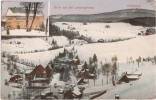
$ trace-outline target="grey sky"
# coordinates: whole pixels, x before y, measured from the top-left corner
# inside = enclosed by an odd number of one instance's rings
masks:
[[[156,0],[51,0],[51,14],[82,14],[99,13],[108,12],[122,9],[137,8],[147,9],[151,9],[154,10],[154,5],[156,1]]]
[[[21,6],[20,3],[21,1],[26,2],[28,2],[28,0],[3,0],[1,4],[3,5],[1,5],[2,7],[2,11],[1,9],[2,16],[5,16],[7,12],[7,9],[10,7],[20,7]],[[48,0],[29,0],[30,3],[30,1],[32,2],[36,1],[34,2],[43,2],[43,8],[41,9],[45,17],[46,18],[47,18],[49,14],[48,13]]]
[[[4,1],[2,4],[2,13],[3,17],[5,15],[8,8],[9,7],[17,7],[19,6],[19,2],[24,1],[24,2],[29,1],[34,2],[44,2],[44,6],[43,11],[45,17],[49,16],[48,11],[52,14],[85,14],[100,13],[113,11],[122,9],[135,8],[152,9],[154,10],[154,7],[156,0],[1,0]],[[48,5],[50,5],[50,10],[49,10],[48,9]],[[50,2],[50,4],[47,3]]]

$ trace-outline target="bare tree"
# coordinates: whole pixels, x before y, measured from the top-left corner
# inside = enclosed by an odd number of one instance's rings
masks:
[[[46,27],[45,30],[46,28],[45,33],[47,37],[48,27],[48,19],[47,17],[46,23]],[[46,39],[47,41],[47,38]]]
[[[107,84],[108,84],[109,76],[111,64],[110,63],[106,63],[102,66],[105,68],[107,80]]]
[[[31,32],[33,24],[36,17],[36,15],[39,10],[40,7],[41,9],[42,3],[43,2],[34,2],[32,3],[33,7],[33,17],[30,28],[29,28]]]
[[[142,58],[139,56],[138,60],[137,58],[136,61],[138,64],[138,68],[141,62]]]
[[[118,61],[117,56],[113,56],[115,57],[112,57],[112,67],[111,71],[112,77],[112,83],[115,87],[115,82],[117,75],[117,59]]]
[[[156,65],[156,56],[154,56],[154,62]]]
[[[22,5],[24,7],[26,15],[26,31],[29,31],[29,25],[28,27],[29,23],[29,17],[32,7],[32,2],[21,2],[20,5]]]

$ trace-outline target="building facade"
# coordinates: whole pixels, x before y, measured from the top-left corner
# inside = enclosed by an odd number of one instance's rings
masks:
[[[12,8],[9,8],[6,15],[6,26],[4,26],[10,29],[26,29],[26,15],[25,11],[26,12],[24,8],[20,7],[16,7]],[[37,12],[36,16],[32,25],[32,29],[35,30],[36,30],[40,29],[44,27],[44,17],[41,11],[37,11]],[[29,16],[28,23],[28,27],[30,27],[33,19],[33,10],[31,10]]]

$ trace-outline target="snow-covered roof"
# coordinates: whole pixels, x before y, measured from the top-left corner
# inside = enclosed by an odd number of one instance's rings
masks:
[[[24,8],[22,7],[15,7],[11,8],[8,8],[8,10],[6,16],[26,16],[26,12]],[[43,16],[43,13],[41,11],[37,11],[36,17],[37,16]],[[33,10],[31,10],[29,16],[33,16]]]
[[[127,78],[132,79],[138,79],[139,78],[138,75],[127,75]]]

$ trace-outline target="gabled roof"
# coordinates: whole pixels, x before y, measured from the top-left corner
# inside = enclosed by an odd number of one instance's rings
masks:
[[[35,68],[31,73],[31,75],[42,75],[46,74],[46,69],[41,65],[36,66]]]
[[[6,16],[26,16],[26,12],[24,8],[25,7],[11,7],[13,8],[8,8],[8,10]],[[37,16],[43,16],[43,13],[41,11],[37,11],[36,17]],[[33,16],[33,9],[32,11],[31,9],[30,14],[29,16]]]

